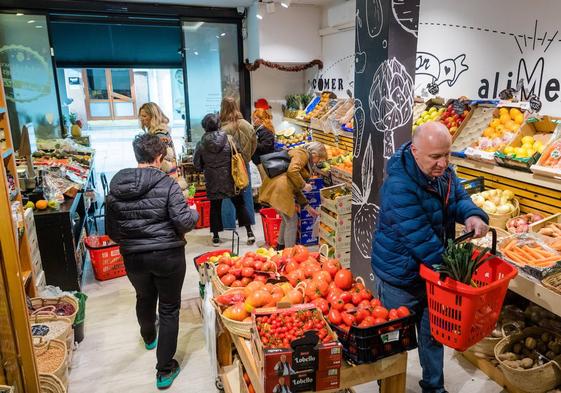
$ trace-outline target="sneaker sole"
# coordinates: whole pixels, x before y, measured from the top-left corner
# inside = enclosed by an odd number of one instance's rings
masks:
[[[169,385],[161,386],[158,385],[158,382],[156,382],[156,386],[158,390],[165,390],[169,388],[173,385],[173,383],[178,376],[181,370],[178,366],[177,370],[168,378],[171,378]]]

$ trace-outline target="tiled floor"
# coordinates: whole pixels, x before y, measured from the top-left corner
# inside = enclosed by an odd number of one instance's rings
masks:
[[[143,393],[154,392],[155,370],[155,353],[144,350],[139,334],[134,309],[135,295],[132,287],[126,277],[104,282],[95,281],[88,269],[85,291],[88,295],[85,339],[76,351],[70,376],[70,393],[119,393],[128,392]],[[198,295],[198,275],[192,263],[193,257],[211,249],[208,229],[193,231],[188,236],[188,244],[186,248],[188,267],[182,294],[182,307],[177,358],[184,369],[169,392],[215,392],[213,372],[203,333],[203,324],[196,307]],[[450,393],[504,393],[501,388],[452,351],[448,349],[445,354],[446,385]],[[409,356],[407,383],[407,393],[421,392],[418,384],[421,374],[416,351],[410,351]],[[378,392],[378,387],[375,382],[355,388],[356,393],[371,393]],[[258,239],[264,239],[260,222],[255,231]],[[242,245],[242,252],[250,248]],[[223,246],[228,249],[228,244],[224,242]]]

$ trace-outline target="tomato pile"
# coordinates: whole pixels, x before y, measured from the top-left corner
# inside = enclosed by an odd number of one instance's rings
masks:
[[[289,347],[293,341],[302,337],[306,331],[316,330],[321,342],[326,343],[334,341],[334,337],[330,335],[325,321],[320,313],[317,309],[312,309],[308,310],[304,310],[281,312],[263,316],[257,316],[256,321],[257,329],[262,343],[265,348]]]
[[[373,299],[369,301],[365,299],[359,303],[357,307],[353,309],[349,309],[341,308],[339,304],[332,306],[328,315],[328,321],[346,332],[353,326],[361,328],[367,328],[411,315],[408,308],[404,306],[394,309],[388,310],[382,305],[379,299]]]
[[[273,262],[268,260],[268,256],[252,252],[248,252],[242,257],[232,257],[224,255],[219,258],[215,267],[217,276],[224,285],[232,288],[239,287],[246,287],[251,281],[260,281],[265,284],[272,274],[276,269]]]

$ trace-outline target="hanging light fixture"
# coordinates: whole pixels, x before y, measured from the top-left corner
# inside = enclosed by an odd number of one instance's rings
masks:
[[[291,0],[282,0],[281,2],[281,6],[285,8],[288,8],[290,6]]]

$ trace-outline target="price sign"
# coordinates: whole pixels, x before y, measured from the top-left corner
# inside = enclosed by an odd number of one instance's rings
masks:
[[[431,95],[437,95],[439,92],[439,87],[436,83],[432,82],[427,85],[427,89]]]
[[[459,115],[462,115],[467,108],[465,103],[460,100],[454,100],[452,103],[452,107],[455,113]]]

